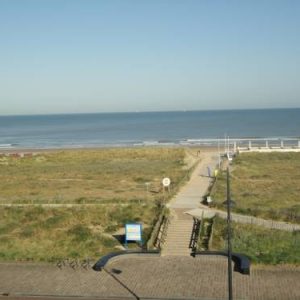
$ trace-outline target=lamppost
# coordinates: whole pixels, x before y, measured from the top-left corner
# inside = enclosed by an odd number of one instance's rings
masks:
[[[223,203],[227,208],[227,247],[228,267],[228,299],[231,300],[233,299],[232,280],[232,256],[231,235],[231,207],[233,207],[235,203],[231,198],[230,189],[230,178],[229,167],[227,167],[227,199]]]

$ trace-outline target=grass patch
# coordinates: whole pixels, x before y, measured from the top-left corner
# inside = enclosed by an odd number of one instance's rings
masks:
[[[6,162],[0,166],[0,202],[5,203],[93,203],[118,198],[125,200],[148,197],[150,199],[154,199],[158,196],[148,192],[145,183],[150,183],[149,190],[160,186],[163,177],[170,177],[175,188],[187,172],[184,168],[185,164],[185,150],[181,148],[131,148],[123,149],[72,150],[55,152],[46,152],[30,157],[19,158],[7,157],[0,158]]]
[[[65,208],[36,206],[14,207],[0,207],[0,260],[15,260],[52,261],[65,258],[73,258],[82,259],[89,258],[96,259],[103,255],[115,250],[120,244],[112,235],[127,222],[139,222],[143,224],[144,231],[143,235],[145,243],[150,235],[153,225],[159,214],[163,200],[162,190],[151,194],[151,190],[159,188],[163,177],[170,176],[172,183],[172,193],[167,196],[172,196],[188,177],[190,171],[185,165],[185,149],[152,148],[126,149],[121,149],[75,150],[55,152],[46,152],[30,157],[19,158],[7,157],[1,157],[0,180],[0,187],[1,191],[0,202],[5,203],[49,204],[54,203],[71,203],[83,205]],[[98,205],[93,206],[84,206],[91,203]],[[146,186],[146,182],[151,184]]]
[[[210,245],[210,240],[212,232],[213,224],[213,218],[209,218],[211,219],[202,219],[200,227],[199,236],[196,247],[198,251],[208,250]]]
[[[232,248],[234,252],[242,253],[248,256],[253,263],[272,264],[300,264],[300,232],[288,232],[272,229],[268,229],[257,226],[232,222]],[[213,229],[212,250],[226,250],[227,240],[226,220],[216,217],[215,216]]]
[[[112,235],[114,231],[123,226],[125,222],[143,222],[144,227],[151,226],[158,212],[157,208],[154,204],[136,205],[129,204],[126,206],[120,207],[113,205],[99,206],[91,208],[83,206],[80,208],[51,208],[31,207],[19,208],[9,207],[0,209],[0,260],[15,260],[54,261],[58,259],[67,258],[74,258],[83,259],[88,258],[96,259],[110,251],[114,251],[119,243]]]
[[[299,171],[300,165],[300,153],[243,153],[238,156],[233,161],[231,176],[231,194],[237,205],[233,209],[234,212],[262,217],[268,219],[280,220],[289,222],[300,223],[300,206],[299,202],[300,186],[300,175]],[[226,176],[225,172],[221,172],[212,190],[211,195],[215,201],[214,205],[220,209],[224,209],[222,203],[226,197]]]

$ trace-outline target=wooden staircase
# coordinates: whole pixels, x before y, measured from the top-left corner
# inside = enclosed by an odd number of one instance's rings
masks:
[[[192,217],[183,213],[183,211],[179,210],[174,210],[168,228],[167,233],[166,240],[162,247],[161,256],[190,256],[191,250],[189,247],[194,223]]]

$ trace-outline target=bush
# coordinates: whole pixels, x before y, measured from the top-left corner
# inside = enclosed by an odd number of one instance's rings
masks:
[[[280,231],[282,230],[269,229],[253,225],[245,224],[239,224],[232,221],[232,243],[233,251],[247,255],[253,263],[276,264],[285,263],[300,264],[300,231],[292,232]],[[217,217],[216,216],[214,224],[213,246],[214,250],[224,250],[226,247],[227,236],[226,221]]]
[[[233,209],[233,211],[260,217],[296,223],[300,223],[299,187],[300,183],[299,169],[300,165],[300,153],[243,153],[233,160],[231,176],[231,193],[237,204]],[[220,209],[224,209],[222,203],[224,200],[224,196],[226,189],[226,172],[221,172],[218,177],[211,191],[211,197],[215,200],[213,205]]]
[[[73,239],[76,241],[80,242],[85,241],[92,237],[92,233],[90,229],[83,225],[79,224],[74,226],[67,232],[72,235],[73,235]]]

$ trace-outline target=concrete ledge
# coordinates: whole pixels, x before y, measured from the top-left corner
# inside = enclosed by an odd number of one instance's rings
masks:
[[[101,271],[109,261],[110,262],[123,258],[130,257],[140,257],[151,256],[151,257],[155,256],[159,257],[160,255],[160,251],[158,250],[123,250],[121,251],[113,252],[106,255],[100,258],[95,264],[92,268],[95,271]]]
[[[270,148],[258,147],[252,147],[250,148],[240,148],[236,151],[238,151],[238,153],[242,153],[257,152],[264,153],[281,152],[300,152],[300,148],[288,148],[274,147]]]
[[[236,271],[242,274],[249,275],[250,275],[250,260],[246,255],[238,253],[232,253],[232,259],[234,263],[234,271]],[[191,256],[196,257],[194,256],[201,255],[215,255],[228,256],[227,252],[223,251],[196,251],[191,254]]]

